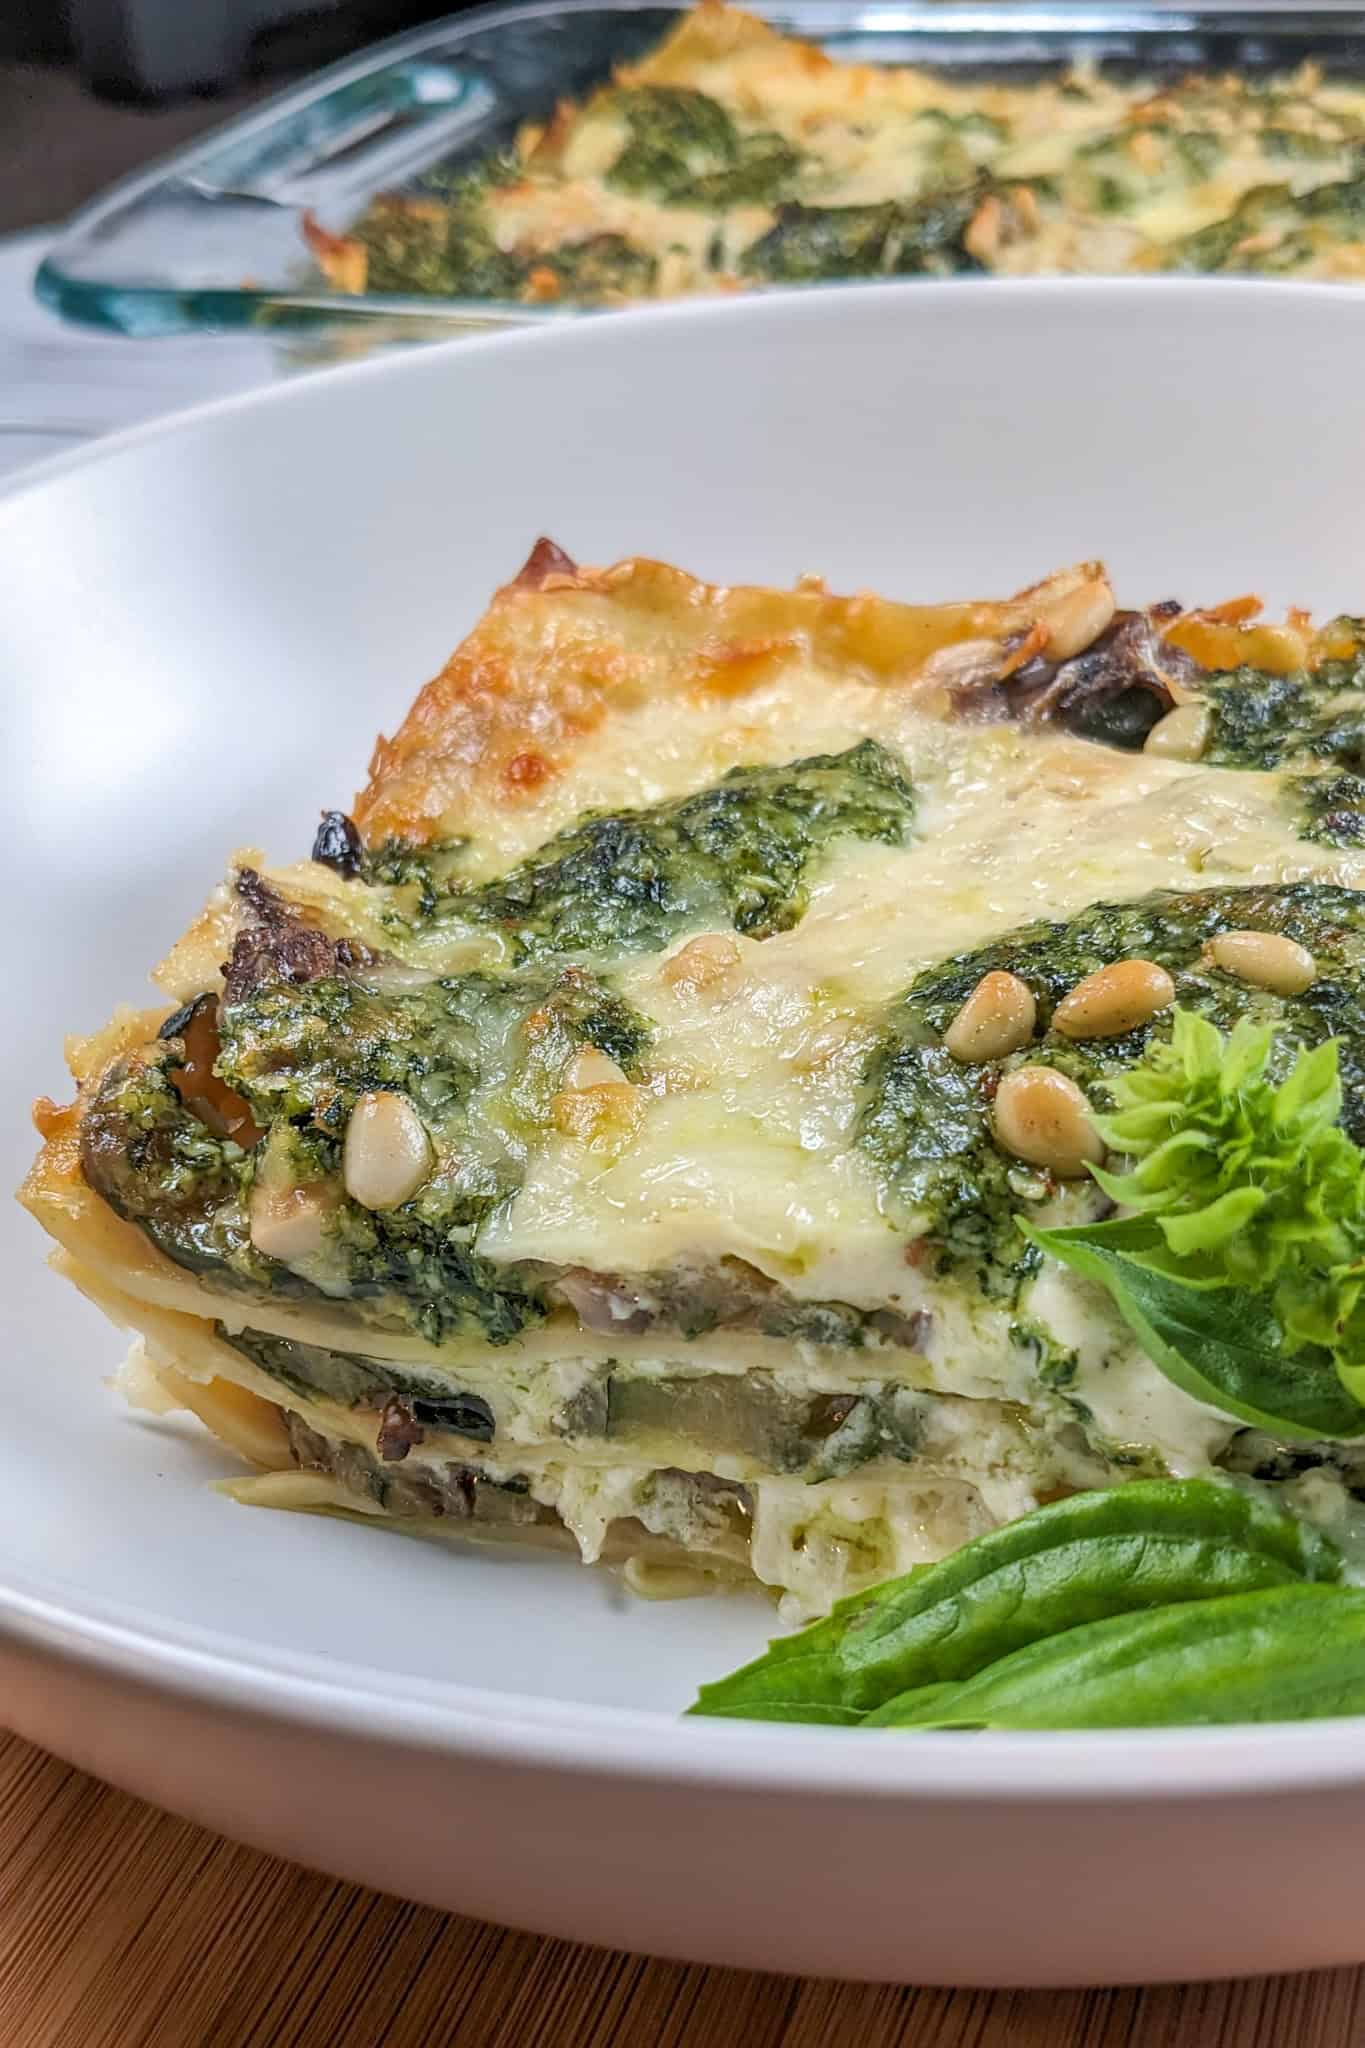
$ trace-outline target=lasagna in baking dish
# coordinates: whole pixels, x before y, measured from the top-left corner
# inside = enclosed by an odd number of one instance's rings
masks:
[[[1277,1083],[1268,1123],[1335,1188],[1329,1144],[1365,1139],[1365,629],[1357,619],[1263,621],[1254,602],[1120,611],[1100,565],[1080,565],[1006,600],[919,606],[823,588],[714,587],[645,559],[591,570],[543,541],[375,758],[352,810],[325,812],[309,859],[279,868],[246,851],[155,975],[165,1000],[71,1046],[76,1101],[36,1106],[44,1145],[23,1198],[58,1243],[57,1266],[135,1337],[123,1384],[136,1401],[191,1410],[258,1469],[242,1498],[566,1545],[661,1590],[683,1575],[760,1580],[800,1617],[1066,1493],[1153,1475],[1224,1472],[1270,1483],[1302,1515],[1341,1523],[1365,1478],[1365,1417],[1333,1331],[1228,1312],[1197,1320],[1214,1267],[1190,1269],[1190,1316],[1171,1310],[1172,1265],[1139,1243],[1171,1182],[1173,1061],[1234,1153],[1243,1101]],[[1262,1227],[1210,1183],[1201,1259]],[[1213,1141],[1184,1133],[1173,1150],[1200,1165]]]
[[[343,234],[306,222],[314,259],[340,291],[515,301],[610,303],[822,280],[953,274],[1228,272],[1358,280],[1365,272],[1365,83],[1319,73],[1140,76],[1095,68],[1018,79],[842,62],[716,0],[701,0],[658,47],[580,103],[563,102],[548,122],[523,127],[513,147],[457,174],[432,172],[416,190],[379,196]]]

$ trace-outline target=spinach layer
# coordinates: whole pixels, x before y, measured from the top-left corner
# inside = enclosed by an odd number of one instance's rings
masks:
[[[586,817],[504,876],[478,886],[461,881],[462,846],[417,849],[391,845],[364,855],[348,839],[327,857],[391,891],[390,919],[408,930],[443,922],[497,928],[507,936],[515,966],[415,982],[400,970],[328,974],[303,983],[275,976],[217,1006],[215,1076],[245,1104],[265,1140],[249,1152],[206,1126],[175,1085],[187,1054],[178,1037],[108,1075],[83,1125],[89,1180],[182,1266],[215,1272],[251,1291],[346,1297],[381,1322],[409,1325],[433,1342],[470,1330],[502,1343],[549,1312],[543,1277],[489,1263],[477,1249],[482,1224],[521,1187],[529,1153],[553,1119],[553,1100],[575,1047],[593,1046],[638,1079],[650,1025],[581,961],[655,949],[683,930],[726,922],[756,938],[790,927],[805,910],[810,867],[840,837],[901,843],[914,821],[915,795],[895,757],[870,740],[839,755],[734,771],[713,787],[647,810]],[[341,1147],[357,1099],[378,1090],[400,1092],[416,1106],[432,1142],[435,1168],[411,1201],[381,1213],[339,1198]],[[290,1267],[257,1252],[249,1234],[249,1205],[259,1176],[321,1192],[326,1212],[321,1262]],[[821,1342],[862,1342],[862,1318],[837,1304],[792,1305],[804,1335],[815,1318]],[[696,1329],[714,1326],[709,1306],[690,1304]]]
[[[554,1100],[573,1050],[590,1044],[637,1078],[649,1038],[647,1021],[582,967],[536,965],[505,974],[476,973],[394,988],[372,978],[327,978],[299,986],[277,981],[219,1009],[217,1073],[267,1135],[252,1153],[209,1131],[174,1086],[181,1053],[175,1038],[108,1075],[84,1122],[87,1177],[120,1213],[138,1222],[172,1260],[260,1295],[341,1296],[378,1324],[412,1327],[433,1342],[471,1331],[503,1343],[565,1301],[611,1298],[632,1331],[660,1325],[688,1339],[723,1327],[847,1349],[885,1341],[916,1346],[918,1331],[890,1313],[792,1297],[741,1261],[722,1261],[716,1269],[628,1275],[561,1275],[489,1262],[477,1249],[483,1223],[521,1186],[529,1154],[554,1120]],[[433,1145],[435,1168],[413,1199],[392,1210],[367,1210],[340,1196],[343,1134],[360,1095],[395,1090],[417,1105]],[[313,1279],[255,1250],[247,1224],[253,1189],[261,1178],[324,1193],[325,1242]]]
[[[496,299],[516,298],[525,280],[527,266],[495,244],[483,207],[488,191],[511,181],[519,172],[514,158],[495,154],[472,172],[429,180],[430,197],[413,202],[377,200],[350,231],[367,253],[367,290],[374,293],[411,294]]]
[[[916,199],[831,207],[791,203],[779,207],[774,225],[743,254],[740,273],[756,282],[787,283],[882,276],[949,275],[980,270],[983,266],[968,253],[963,239],[987,187],[977,183]]]
[[[1342,849],[1359,848],[1365,841],[1365,777],[1352,773],[1324,774],[1297,779],[1291,794],[1299,806],[1298,827],[1299,836],[1311,842]]]
[[[1167,268],[1206,273],[1229,271],[1267,275],[1293,274],[1335,246],[1359,242],[1365,220],[1365,175],[1357,173],[1296,194],[1289,184],[1263,183],[1246,192],[1227,215],[1179,240],[1172,248]],[[1282,128],[1262,132],[1269,154],[1304,159],[1334,153],[1334,143]]]
[[[211,1133],[180,1099],[172,1078],[181,1055],[173,1039],[149,1058],[111,1069],[83,1122],[83,1158],[88,1179],[120,1213],[140,1223],[168,1257],[194,1270],[211,1270],[253,1291],[317,1298],[335,1294],[368,1306],[377,1322],[411,1326],[432,1343],[470,1330],[502,1343],[547,1313],[541,1285],[512,1267],[496,1267],[476,1250],[480,1225],[520,1185],[529,1148],[548,1121],[566,1061],[577,1046],[592,1045],[634,1073],[649,1037],[645,1020],[581,968],[502,975],[472,974],[394,990],[363,979],[328,978],[298,986],[276,981],[241,1001],[220,1005],[218,1074],[246,1101],[267,1139],[250,1154]],[[390,1211],[372,1211],[338,1197],[329,1207],[318,1284],[254,1249],[246,1206],[258,1175],[276,1173],[290,1184],[337,1190],[344,1130],[357,1098],[371,1090],[399,1090],[419,1105],[437,1157],[434,1170],[413,1199]]]
[[[618,191],[650,197],[672,205],[713,208],[772,202],[789,190],[801,167],[801,153],[773,131],[741,132],[725,108],[710,96],[695,90],[660,85],[618,89],[605,97],[604,108],[623,117],[629,137],[604,181]]]
[[[1365,692],[1365,647],[1357,647],[1348,658],[1325,660],[1313,668],[1276,676],[1247,666],[1210,676],[1206,688],[1212,719],[1211,737],[1202,759],[1211,765],[1256,769],[1277,769],[1308,761],[1333,762],[1352,772],[1365,771],[1365,697],[1352,704],[1348,693]]]
[[[644,809],[586,816],[501,877],[478,886],[460,882],[458,847],[412,848],[391,842],[362,858],[361,876],[398,890],[391,914],[397,925],[414,928],[438,924],[495,926],[507,936],[520,962],[567,954],[602,958],[660,949],[685,930],[725,924],[760,939],[794,926],[807,908],[809,873],[827,849],[843,838],[903,845],[913,825],[916,798],[901,762],[870,738],[838,755],[815,756],[784,765],[738,767],[710,788]]]
[[[1105,1077],[1140,1060],[1150,1038],[1170,1034],[1170,1011],[1122,1037],[1074,1043],[1050,1029],[1056,1003],[1085,975],[1116,960],[1137,956],[1158,962],[1174,975],[1177,1002],[1227,1030],[1243,1015],[1283,1027],[1275,1058],[1290,1065],[1297,1051],[1334,1036],[1340,1040],[1345,1129],[1359,1143],[1365,1136],[1365,898],[1353,890],[1305,881],[1293,885],[1156,893],[1131,903],[1094,905],[1069,922],[1034,922],[985,946],[924,970],[893,1009],[891,1022],[867,1067],[855,1138],[879,1170],[887,1213],[896,1223],[924,1225],[940,1266],[969,1275],[987,1295],[1011,1300],[1039,1257],[1020,1239],[1014,1215],[1046,1186],[995,1146],[988,1111],[1001,1074],[1020,1064],[1045,1064],[1066,1072],[1107,1108]],[[979,980],[992,970],[1012,972],[1028,984],[1038,1004],[1037,1040],[999,1064],[961,1065],[943,1047],[943,1032]],[[1230,928],[1281,932],[1309,948],[1319,963],[1318,977],[1307,992],[1288,998],[1257,990],[1200,962],[1206,940]]]

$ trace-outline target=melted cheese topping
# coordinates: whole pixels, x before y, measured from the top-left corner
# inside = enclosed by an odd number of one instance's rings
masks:
[[[1089,69],[1014,84],[970,82],[907,67],[841,63],[713,0],[704,0],[658,48],[578,107],[563,103],[551,122],[522,132],[518,163],[447,216],[438,200],[383,198],[348,237],[313,236],[316,254],[338,288],[498,297],[620,299],[731,291],[757,283],[980,268],[1005,274],[1228,269],[1319,277],[1356,277],[1365,267],[1356,180],[1365,132],[1365,88],[1351,80],[1326,80],[1310,65],[1286,76],[1117,77]],[[685,113],[668,128],[642,94],[703,94],[731,125],[730,157],[704,121],[690,136]],[[860,224],[832,214],[813,237],[783,209],[904,209],[903,220]],[[782,174],[744,184],[745,153],[785,149]],[[936,199],[956,210],[947,230],[913,210]],[[479,270],[466,248],[485,239],[504,268]],[[1340,202],[1302,200],[1340,186]]]
[[[1365,854],[1315,847],[1294,836],[1275,775],[1212,770],[1013,727],[973,728],[929,721],[896,694],[796,668],[745,702],[743,719],[689,722],[646,749],[647,714],[621,720],[555,796],[554,811],[586,805],[609,806],[705,785],[725,762],[788,759],[797,730],[802,750],[836,750],[872,734],[904,755],[923,806],[912,844],[839,850],[814,884],[810,909],[794,929],[761,943],[741,942],[741,970],[720,996],[669,986],[666,954],[625,962],[616,976],[624,994],[657,1024],[644,1114],[619,1156],[605,1158],[570,1136],[550,1140],[518,1197],[481,1240],[490,1257],[581,1264],[602,1271],[645,1271],[689,1257],[742,1256],[798,1295],[915,1307],[918,1287],[880,1210],[871,1168],[848,1143],[858,1075],[872,1040],[874,1008],[907,986],[920,968],[1040,917],[1067,918],[1097,900],[1174,889],[1315,876],[1365,884]],[[521,817],[507,831],[535,844],[543,827]]]

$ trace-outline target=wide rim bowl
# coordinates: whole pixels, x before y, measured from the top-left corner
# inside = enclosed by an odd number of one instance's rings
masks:
[[[0,1546],[0,1634],[14,1650],[45,1653],[88,1672],[285,1723],[401,1743],[427,1751],[637,1779],[910,1802],[974,1799],[1007,1802],[1243,1796],[1260,1799],[1288,1792],[1365,1787],[1365,1717],[1306,1724],[1048,1734],[942,1734],[914,1743],[895,1733],[695,1721],[634,1709],[551,1701],[454,1682],[418,1681],[362,1664],[308,1655],[286,1657],[217,1630],[170,1630],[133,1605],[80,1604],[6,1565]],[[855,299],[903,303],[906,314],[985,293],[1001,310],[1022,299],[1055,307],[1059,319],[1069,303],[1166,300],[1174,321],[1209,294],[1244,305],[1247,318],[1291,299],[1358,322],[1365,342],[1365,298],[1356,287],[1229,280],[962,280],[846,287],[726,302],[696,301],[619,313],[612,319],[472,337],[334,368],[181,412],[57,456],[0,483],[0,517],[23,517],[24,500],[76,472],[119,462],[128,452],[158,442],[189,442],[208,422],[287,408],[324,381],[333,390],[408,375],[412,364],[448,358],[453,370],[491,351],[548,363],[579,348],[629,350],[640,331],[729,323],[736,333],[775,322],[828,322]]]

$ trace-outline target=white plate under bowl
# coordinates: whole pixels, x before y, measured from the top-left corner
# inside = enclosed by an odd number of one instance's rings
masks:
[[[652,552],[713,578],[787,580],[806,569],[913,600],[1005,593],[1076,557],[1105,555],[1126,598],[1216,599],[1252,588],[1324,609],[1365,609],[1365,298],[1346,290],[1197,282],[894,286],[655,311],[405,355],[219,406],[59,463],[0,502],[0,663],[4,709],[4,1173],[16,1182],[32,1149],[27,1100],[63,1088],[60,1037],[145,994],[142,977],[240,844],[306,852],[321,804],[347,800],[369,751],[543,530],[587,561]],[[237,1508],[207,1484],[227,1463],[195,1430],[134,1419],[103,1385],[120,1339],[43,1269],[40,1234],[14,1211],[0,1241],[4,1429],[0,1434],[0,1714],[22,1732],[138,1793],[262,1847],[443,1906],[568,1936],[716,1962],[909,1981],[1018,1984],[1153,1979],[1336,1964],[1365,1958],[1365,1722],[1148,1735],[923,1737],[680,1721],[694,1687],[757,1648],[768,1618],[757,1598],[645,1606],[599,1572]]]

